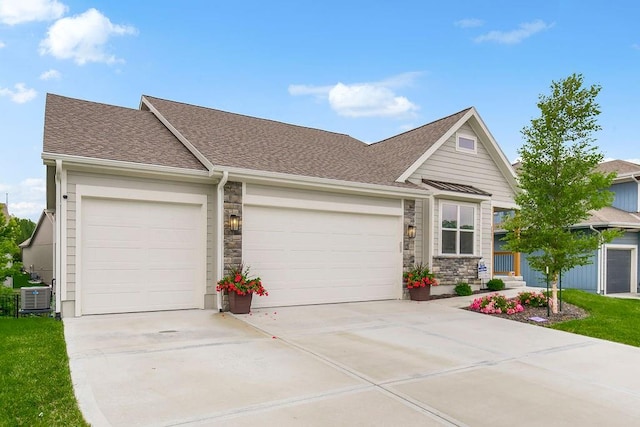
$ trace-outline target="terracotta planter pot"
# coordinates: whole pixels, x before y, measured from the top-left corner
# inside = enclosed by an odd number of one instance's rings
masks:
[[[252,299],[252,293],[244,295],[239,295],[234,292],[230,292],[229,297],[230,311],[234,314],[248,314],[250,311]]]
[[[430,294],[431,286],[424,286],[426,287],[411,288],[409,289],[410,299],[414,301],[426,301],[430,299]]]

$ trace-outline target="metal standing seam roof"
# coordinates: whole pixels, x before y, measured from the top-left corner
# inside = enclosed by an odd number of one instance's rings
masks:
[[[467,194],[471,194],[487,196],[491,196],[492,194],[485,191],[479,189],[470,185],[460,184],[448,182],[438,181],[434,180],[422,179],[423,183],[435,188],[439,190],[455,192]]]

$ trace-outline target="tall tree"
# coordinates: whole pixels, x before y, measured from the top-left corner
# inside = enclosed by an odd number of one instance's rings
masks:
[[[18,227],[15,218],[9,218],[8,221],[0,210],[0,285],[1,287],[6,278],[20,272],[22,265],[19,261],[20,251],[16,241],[18,234]]]
[[[18,245],[22,243],[31,237],[36,226],[36,223],[29,219],[17,218],[16,216],[16,224],[18,228],[18,234],[15,241]]]
[[[598,85],[583,88],[583,75],[573,74],[565,79],[551,82],[551,95],[541,95],[537,104],[540,111],[540,117],[532,119],[531,124],[521,130],[525,142],[519,151],[522,164],[518,171],[518,182],[521,190],[515,199],[521,210],[505,224],[507,249],[526,254],[531,267],[543,273],[552,284],[552,310],[557,313],[557,281],[560,274],[574,267],[588,264],[593,251],[620,234],[615,230],[596,231],[571,228],[589,218],[589,211],[609,206],[613,200],[613,194],[608,190],[616,174],[604,174],[595,169],[604,157],[594,145],[593,133],[601,129],[596,120],[601,110],[595,99],[602,88]]]

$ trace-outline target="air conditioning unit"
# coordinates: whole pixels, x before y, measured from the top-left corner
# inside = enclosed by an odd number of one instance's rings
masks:
[[[47,286],[35,286],[31,287],[21,287],[21,311],[42,310],[50,310],[51,294],[51,288]]]

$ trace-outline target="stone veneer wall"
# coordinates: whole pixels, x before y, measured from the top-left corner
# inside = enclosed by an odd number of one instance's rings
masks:
[[[224,252],[223,256],[224,260],[224,275],[229,274],[229,267],[238,265],[242,263],[242,183],[238,182],[227,182],[224,187]],[[239,231],[231,231],[229,227],[229,221],[230,215],[237,215],[240,219]],[[228,295],[223,295],[222,307],[224,311],[229,311]]]
[[[407,227],[410,225],[418,226],[415,222],[415,200],[404,200],[403,245],[403,272],[409,270],[415,263],[415,238],[407,238]],[[403,282],[403,299],[409,299],[408,291]],[[416,230],[417,232],[421,232],[421,230]]]
[[[477,278],[478,274],[477,268],[480,257],[433,257],[432,267],[432,271],[436,276],[439,283],[443,285],[454,285],[461,282],[465,282],[471,285],[481,285],[481,280]]]

